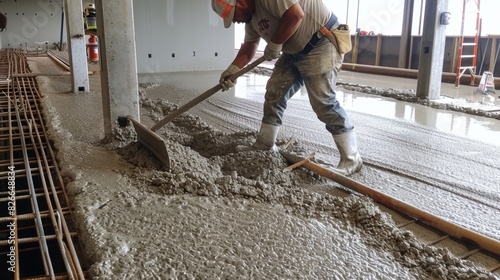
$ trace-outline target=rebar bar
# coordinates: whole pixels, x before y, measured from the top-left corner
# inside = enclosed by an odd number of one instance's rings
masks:
[[[21,212],[13,211],[12,215],[0,217],[0,222],[9,225],[15,222],[15,263],[13,269],[13,279],[20,279],[22,269],[25,273],[22,279],[85,279],[73,241],[78,235],[70,230],[66,220],[71,218],[70,208],[66,205],[68,200],[60,170],[56,163],[56,158],[47,135],[40,102],[41,98],[34,75],[28,75],[31,73],[24,54],[10,51],[0,51],[0,142],[5,144],[0,146],[0,179],[14,178],[15,182],[21,185],[13,190],[15,211],[17,206],[21,207]],[[28,267],[20,267],[24,262],[18,260],[29,257],[38,252],[41,258],[38,262],[39,267],[33,272],[33,264]],[[0,243],[0,254],[6,256],[10,251],[10,241],[4,238]],[[4,205],[10,202],[9,198],[10,192],[4,189],[0,191],[0,202]],[[15,169],[15,177],[9,172],[9,168]],[[0,229],[0,233],[4,235],[8,229]]]

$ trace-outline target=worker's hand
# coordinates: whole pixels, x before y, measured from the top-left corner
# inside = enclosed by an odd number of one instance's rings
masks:
[[[264,56],[266,60],[270,61],[275,59],[279,57],[282,49],[282,44],[277,44],[270,41],[267,45],[264,51]]]
[[[236,79],[234,82],[229,79],[229,77],[238,72],[239,70],[240,72],[240,68],[235,65],[231,64],[221,75],[219,81],[222,87],[222,91],[226,91],[235,86],[236,82]]]

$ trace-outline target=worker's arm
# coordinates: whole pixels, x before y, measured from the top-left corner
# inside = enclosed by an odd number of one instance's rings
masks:
[[[237,72],[251,61],[255,54],[259,43],[259,39],[254,41],[245,41],[242,45],[235,58],[231,64],[221,75],[219,81],[222,87],[222,90],[225,91],[235,86],[236,81],[232,81],[228,78]]]
[[[245,41],[241,46],[232,64],[238,66],[236,67],[242,68],[250,62],[254,56],[257,50],[260,40],[256,40],[254,41]]]
[[[272,37],[271,42],[278,44],[282,44],[286,42],[296,31],[299,27],[302,22],[304,16],[304,12],[301,7],[298,3],[297,3],[292,6],[285,12],[280,20],[278,28],[276,32]]]
[[[268,60],[272,60],[278,58],[282,49],[283,44],[296,32],[302,22],[304,15],[304,13],[300,5],[296,3],[287,10],[283,15],[280,20],[277,30],[267,45],[264,52],[264,57]]]

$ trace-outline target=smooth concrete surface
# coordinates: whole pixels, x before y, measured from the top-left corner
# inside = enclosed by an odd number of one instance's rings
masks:
[[[343,90],[338,88],[339,100],[344,97],[343,105],[346,109],[370,114],[381,117],[401,119],[410,122],[436,129],[440,131],[499,146],[500,142],[500,120],[492,118],[448,110],[442,110],[418,104],[375,95],[344,94]],[[488,108],[493,112],[500,112],[500,100],[498,99],[499,91],[495,94],[486,95],[476,92],[477,86],[471,86],[461,85],[457,87],[450,83],[442,83],[439,102],[461,106],[468,106],[480,108]],[[404,78],[376,75],[346,71],[342,71],[338,78],[338,83],[348,83],[372,86],[376,88],[384,88],[398,90],[416,90],[417,80]]]
[[[341,71],[338,78],[338,82],[350,83],[367,85],[379,88],[388,88],[402,90],[416,90],[418,80],[412,79],[371,74],[347,71]],[[480,93],[476,93],[477,85],[473,86],[461,85],[458,87],[451,83],[441,83],[441,99],[452,98],[456,102],[466,102],[466,101],[482,103],[492,103],[492,105],[500,106],[500,100],[498,99],[500,92],[500,90],[496,90],[495,94],[486,95]]]

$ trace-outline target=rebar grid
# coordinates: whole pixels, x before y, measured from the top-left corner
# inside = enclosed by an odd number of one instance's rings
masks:
[[[76,234],[67,223],[71,218],[70,209],[67,204],[68,199],[64,187],[64,183],[58,167],[55,163],[55,155],[48,138],[44,121],[37,84],[34,77],[24,76],[18,77],[17,74],[26,74],[31,73],[24,54],[8,50],[0,52],[0,203],[0,258],[7,266],[0,274],[0,279],[85,279],[84,274],[79,262],[75,245]]]

